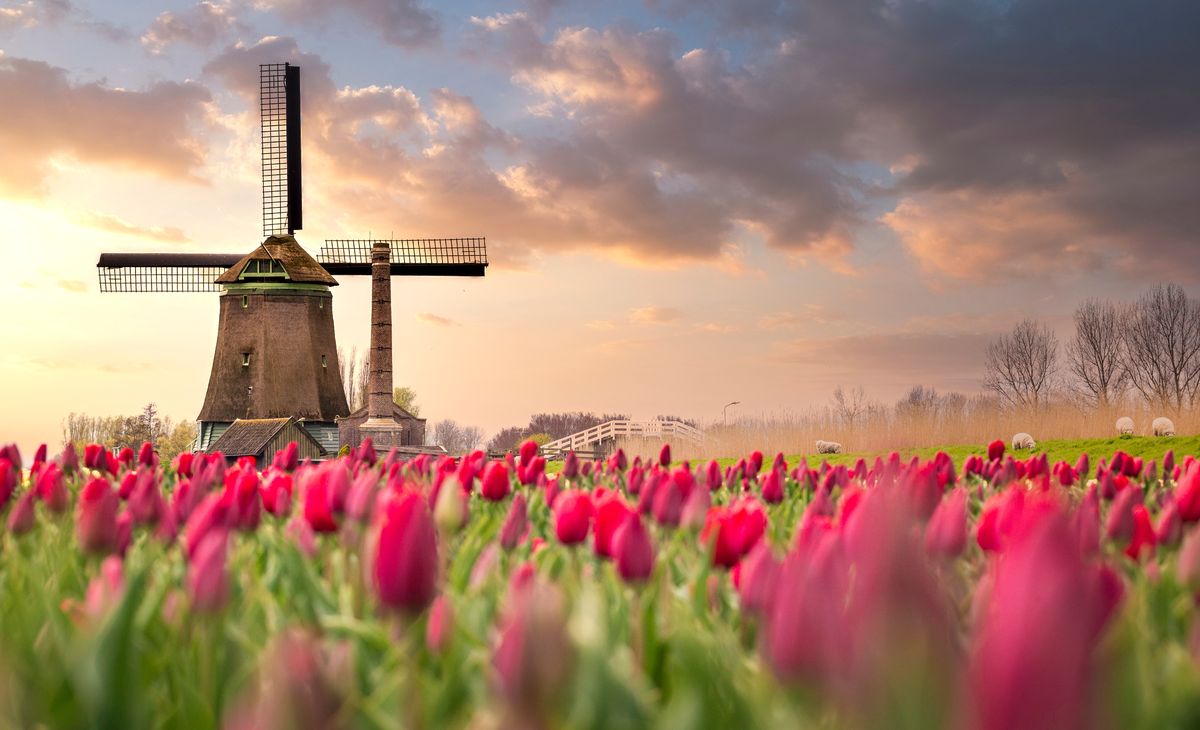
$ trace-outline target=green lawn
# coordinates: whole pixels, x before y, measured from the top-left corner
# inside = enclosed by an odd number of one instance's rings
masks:
[[[1074,464],[1081,453],[1086,452],[1091,456],[1093,469],[1099,458],[1109,458],[1118,449],[1131,455],[1160,461],[1167,450],[1174,450],[1178,462],[1187,454],[1200,455],[1200,435],[1170,437],[1134,436],[1100,439],[1054,440],[1039,442],[1036,453],[1046,452],[1051,463],[1064,460]],[[905,450],[901,451],[901,456],[906,459],[916,456],[926,459],[933,457],[938,451],[946,451],[959,467],[967,456],[974,454],[986,455],[986,444],[971,445],[949,445]],[[887,453],[856,452],[836,455],[792,454],[787,456],[789,466],[794,466],[802,457],[807,458],[810,466],[817,467],[824,458],[831,463],[853,465],[860,456],[871,462],[879,454],[886,457]],[[561,461],[547,463],[547,472],[554,473],[561,469]],[[739,457],[725,457],[717,460],[723,467],[735,463]],[[765,461],[768,465],[775,454],[765,454]],[[1029,456],[1031,452],[1015,452],[1023,458]]]

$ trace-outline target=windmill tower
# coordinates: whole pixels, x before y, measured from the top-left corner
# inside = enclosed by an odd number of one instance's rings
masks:
[[[486,244],[483,238],[326,241],[317,261],[297,241],[293,232],[302,228],[299,68],[286,63],[260,66],[260,103],[262,138],[263,242],[246,254],[102,253],[97,263],[101,292],[219,292],[220,317],[208,387],[198,419],[198,450],[209,449],[235,421],[294,418],[331,455],[342,442],[337,420],[351,416],[338,366],[331,288],[339,284],[333,275],[371,275],[374,267],[373,293],[382,275],[388,292],[386,312],[373,300],[371,390],[387,387],[387,400],[391,402],[390,281],[391,276],[483,276],[487,265]],[[403,411],[391,411],[374,393],[370,421],[360,432],[399,446],[424,435],[404,426]],[[386,359],[376,353],[376,330],[387,330]],[[387,250],[372,266],[372,249]],[[359,438],[358,429],[343,430],[345,437]]]

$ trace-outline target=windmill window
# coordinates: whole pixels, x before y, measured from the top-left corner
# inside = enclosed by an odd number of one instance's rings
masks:
[[[283,266],[279,261],[272,259],[251,259],[246,265],[239,276],[239,279],[265,277],[276,277],[285,278],[287,274]]]
[[[248,295],[243,295],[242,298],[242,307],[243,309],[248,308]]]
[[[325,355],[321,355],[321,365],[323,368],[327,368],[327,356]]]
[[[250,364],[250,352],[242,352],[242,368],[248,368]]]

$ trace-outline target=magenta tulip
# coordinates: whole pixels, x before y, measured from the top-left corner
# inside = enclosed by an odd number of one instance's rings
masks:
[[[438,562],[438,549],[435,523],[424,498],[415,492],[408,492],[398,497],[389,499],[382,512],[372,565],[373,581],[379,599],[384,606],[406,613],[413,614],[423,611],[433,600],[436,594]]]

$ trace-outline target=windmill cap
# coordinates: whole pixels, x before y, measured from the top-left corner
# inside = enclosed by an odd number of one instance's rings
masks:
[[[282,265],[286,274],[285,281],[300,283],[322,284],[328,286],[335,286],[339,283],[302,247],[292,235],[271,235],[261,244],[231,267],[215,280],[217,284],[235,284],[239,282],[239,277],[249,262],[253,260],[269,260],[273,259]]]

